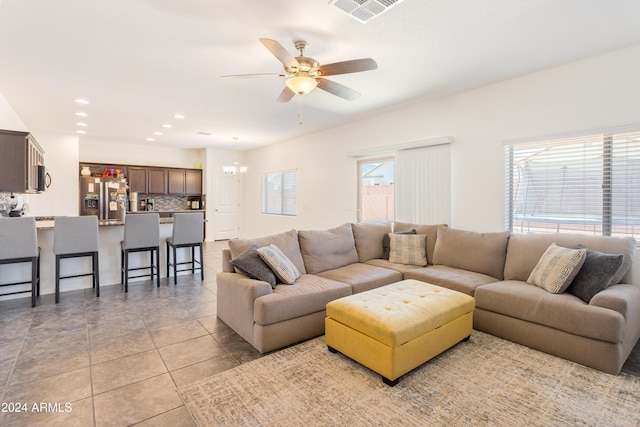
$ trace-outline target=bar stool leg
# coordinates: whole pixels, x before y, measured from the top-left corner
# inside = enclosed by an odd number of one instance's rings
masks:
[[[128,293],[128,262],[129,254],[127,250],[125,248],[124,253],[124,279],[125,289],[125,293]]]
[[[36,307],[36,289],[37,285],[36,283],[38,279],[38,268],[37,264],[38,264],[39,257],[33,257],[32,260],[32,267],[31,265],[32,273],[32,284],[31,301],[32,307]]]
[[[204,280],[204,276],[203,257],[203,244],[201,243],[199,244],[200,260],[200,266],[201,276],[201,280]]]
[[[167,278],[171,277],[170,276],[170,253],[169,244],[167,241],[165,244],[166,249],[165,253],[166,257],[166,270]]]
[[[59,299],[60,279],[60,256],[56,254],[56,272],[55,293],[55,304],[59,303]]]
[[[195,246],[191,246],[191,273],[194,274],[195,274]]]
[[[94,286],[96,289],[96,297],[100,297],[100,292],[99,271],[99,254],[100,253],[96,252],[93,255],[93,259],[94,271],[93,275],[94,281]]]
[[[160,250],[159,246],[154,249],[154,250],[156,257],[156,276],[157,288],[161,287],[160,286],[160,261],[159,254]]]
[[[174,285],[177,285],[177,250],[176,246],[172,246],[173,257],[173,261],[174,279]]]

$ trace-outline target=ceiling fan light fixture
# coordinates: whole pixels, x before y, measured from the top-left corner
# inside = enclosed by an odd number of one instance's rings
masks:
[[[294,76],[286,80],[287,87],[297,94],[303,95],[308,93],[316,87],[318,83],[316,79],[306,76],[300,75],[298,76]]]

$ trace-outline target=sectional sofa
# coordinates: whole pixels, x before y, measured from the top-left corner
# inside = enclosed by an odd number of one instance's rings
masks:
[[[640,286],[632,282],[631,271],[635,242],[633,238],[614,238],[573,234],[528,235],[505,232],[481,233],[455,229],[442,225],[424,225],[400,223],[347,224],[328,230],[291,231],[254,239],[236,239],[229,241],[229,249],[223,251],[223,271],[217,274],[217,316],[262,353],[324,334],[325,305],[332,300],[406,279],[416,279],[462,292],[475,297],[474,328],[611,374],[618,374],[640,336]],[[586,255],[618,254],[616,268],[607,272],[607,288],[590,297],[565,291],[555,293],[531,283],[532,271],[538,270],[552,244],[565,248],[577,248],[582,257],[569,281],[582,269],[588,279],[603,272],[587,272]],[[277,247],[298,275],[290,286],[276,276],[275,280],[245,269],[247,260],[255,266],[261,248]],[[424,243],[425,259],[417,262],[412,258],[399,258],[398,234],[419,235]],[[388,258],[389,243],[395,251]],[[563,271],[564,265],[553,267]]]

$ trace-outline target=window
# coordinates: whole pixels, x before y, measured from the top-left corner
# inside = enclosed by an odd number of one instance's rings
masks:
[[[295,216],[296,214],[297,171],[282,171],[262,175],[262,213],[267,214]]]
[[[372,159],[358,162],[359,174],[359,193],[358,222],[369,222],[390,221],[394,220],[394,158],[384,158],[382,159]]]
[[[609,236],[637,236],[640,232],[640,131],[621,131],[537,142],[506,145],[506,213],[507,229],[511,231],[536,233],[551,232],[575,232]]]

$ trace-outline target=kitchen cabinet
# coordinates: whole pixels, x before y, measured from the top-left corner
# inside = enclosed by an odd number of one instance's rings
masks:
[[[0,132],[0,169],[3,173],[0,177],[0,191],[20,193],[36,193],[45,189],[39,187],[40,175],[44,174],[44,151],[30,133],[26,132],[2,130]]]
[[[148,193],[148,169],[141,167],[129,167],[127,179],[128,179],[129,189],[131,192],[144,193]]]
[[[167,168],[147,168],[148,179],[148,183],[147,194],[167,194]]]
[[[186,195],[202,195],[202,170],[196,170],[186,169],[185,172],[185,191]]]
[[[174,195],[185,195],[185,170],[181,169],[168,169],[168,193]]]

